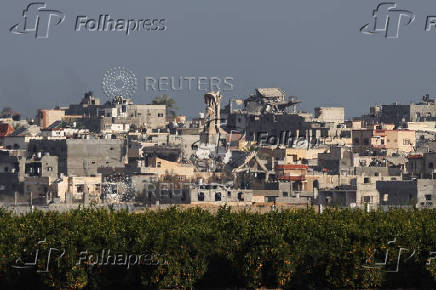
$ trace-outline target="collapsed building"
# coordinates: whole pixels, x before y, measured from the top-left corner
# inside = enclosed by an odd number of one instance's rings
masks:
[[[244,131],[246,135],[247,140],[258,141],[262,133],[268,133],[268,136],[274,136],[280,139],[285,133],[288,137],[302,137],[311,142],[316,143],[317,140],[325,140],[329,138],[340,138],[343,131],[348,131],[340,124],[344,123],[344,107],[320,107],[315,109],[315,116],[309,113],[297,112],[296,105],[302,102],[295,97],[287,99],[285,93],[281,90],[277,88],[258,88],[253,95],[244,100],[239,99],[231,100],[224,110],[222,115],[226,117],[228,129]],[[234,104],[239,105],[239,108],[235,108]]]
[[[166,127],[166,105],[142,105],[134,104],[132,99],[117,97],[103,104],[100,103],[100,99],[93,96],[93,92],[88,92],[83,98],[79,104],[73,104],[66,108],[59,108],[52,110],[40,110],[38,114],[38,123],[42,128],[46,128],[57,121],[72,122],[76,122],[78,126],[89,129],[94,132],[113,132],[122,133],[128,132],[130,128],[139,129],[162,129]]]

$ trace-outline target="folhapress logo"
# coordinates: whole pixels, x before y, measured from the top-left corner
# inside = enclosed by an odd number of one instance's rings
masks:
[[[360,31],[365,34],[369,34],[371,35],[380,33],[384,34],[386,38],[399,38],[399,31],[401,26],[405,26],[411,24],[415,19],[415,15],[410,11],[397,9],[397,3],[380,3],[377,7],[373,12],[373,17],[372,21],[361,28]]]
[[[72,28],[74,32],[123,32],[127,36],[131,36],[133,32],[160,31],[164,31],[167,29],[166,22],[166,18],[156,17],[132,18],[114,18],[108,14],[95,17],[81,16],[75,16],[76,20]],[[18,35],[33,33],[36,39],[48,39],[51,28],[64,22],[65,18],[65,14],[58,10],[53,10],[47,9],[47,4],[42,2],[35,2],[28,5],[23,12],[23,21],[10,27],[10,32]],[[72,16],[68,18],[74,19]]]
[[[15,25],[10,28],[10,32],[20,35],[30,33],[34,33],[36,39],[45,39],[49,37],[50,28],[60,24],[64,21],[65,17],[64,13],[60,11],[47,9],[46,3],[30,3],[27,7],[23,12],[23,18],[22,22]]]

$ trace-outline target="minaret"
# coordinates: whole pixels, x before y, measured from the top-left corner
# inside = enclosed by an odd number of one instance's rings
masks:
[[[218,143],[219,133],[221,132],[220,125],[220,112],[221,108],[220,108],[222,96],[219,91],[215,92],[209,92],[204,95],[204,99],[206,106],[207,115],[207,119],[204,130],[201,136],[201,142],[207,144],[212,144],[217,145]]]

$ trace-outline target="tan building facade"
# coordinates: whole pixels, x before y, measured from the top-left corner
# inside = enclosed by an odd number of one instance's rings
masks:
[[[61,121],[65,116],[65,110],[48,109],[38,110],[38,122],[39,126],[43,129],[47,128],[55,122],[57,121]]]

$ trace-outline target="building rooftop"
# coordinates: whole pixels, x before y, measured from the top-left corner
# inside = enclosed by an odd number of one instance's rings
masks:
[[[277,88],[257,88],[256,91],[258,94],[265,98],[284,98],[285,94],[281,89]]]

